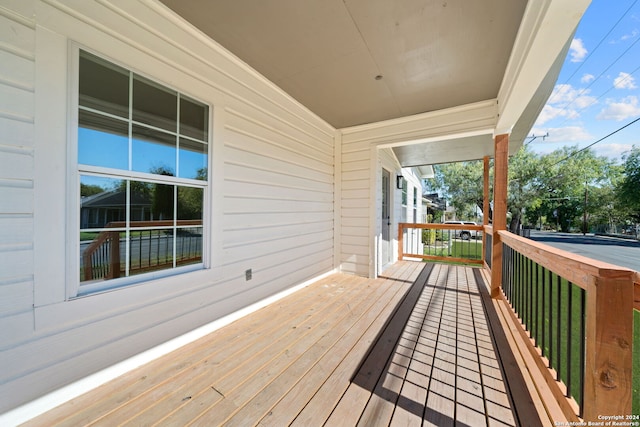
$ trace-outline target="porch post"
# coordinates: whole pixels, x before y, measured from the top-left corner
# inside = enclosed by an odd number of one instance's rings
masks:
[[[507,196],[508,148],[509,138],[507,133],[495,136],[494,142],[495,162],[494,160],[493,220],[492,256],[491,273],[491,296],[496,299],[500,294],[500,290],[502,279],[502,243],[498,232],[506,229]]]
[[[483,159],[484,168],[483,179],[483,225],[489,225],[489,211],[490,207],[489,192],[489,186],[490,164],[489,156],[485,156]]]

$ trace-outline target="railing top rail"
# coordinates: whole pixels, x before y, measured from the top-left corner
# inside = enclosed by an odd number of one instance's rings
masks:
[[[637,273],[630,269],[603,262],[559,249],[514,234],[502,229],[499,233],[502,242],[531,259],[538,264],[579,286],[585,290],[593,281],[593,277],[600,277],[613,279],[618,278],[631,280]]]
[[[466,230],[483,231],[483,225],[463,224],[450,224],[428,223],[399,223],[400,226],[404,228],[434,229],[462,230]]]
[[[130,221],[130,228],[147,227],[170,227],[174,225],[174,220],[157,220],[153,221]],[[177,220],[175,225],[182,226],[190,226],[188,225],[198,226],[202,225],[202,220]],[[106,225],[106,228],[122,228],[126,227],[127,222],[123,221],[116,221],[110,222]]]

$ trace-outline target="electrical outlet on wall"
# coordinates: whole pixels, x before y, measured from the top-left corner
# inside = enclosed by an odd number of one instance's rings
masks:
[[[252,269],[247,269],[245,272],[245,277],[246,281],[248,281],[252,279]]]

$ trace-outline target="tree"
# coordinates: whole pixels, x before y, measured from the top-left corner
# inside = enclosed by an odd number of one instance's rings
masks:
[[[92,185],[81,183],[80,184],[80,191],[81,197],[87,197],[93,195],[102,193],[106,191],[105,189],[98,185]]]
[[[640,149],[634,146],[630,153],[624,159],[623,172],[623,176],[616,187],[615,195],[617,200],[620,204],[620,208],[628,213],[634,222],[640,222]]]
[[[473,161],[438,165],[434,166],[435,178],[425,181],[427,192],[440,192],[444,193],[449,206],[453,206],[457,212],[463,214],[467,212],[475,210],[476,205],[481,210],[483,205],[483,161]]]
[[[583,228],[589,221],[591,213],[601,209],[603,201],[595,198],[589,198],[589,194],[595,194],[600,191],[613,191],[611,176],[616,167],[612,161],[602,156],[596,156],[592,150],[580,150],[576,147],[564,147],[541,158],[538,180],[539,192],[541,199],[539,215],[552,220],[561,231],[568,232],[573,227]]]

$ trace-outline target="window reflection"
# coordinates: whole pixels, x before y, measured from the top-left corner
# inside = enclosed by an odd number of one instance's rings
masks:
[[[130,234],[129,245],[130,260],[129,269],[129,275],[134,275],[156,270],[173,268],[173,264],[174,228],[163,228],[165,229],[141,230],[132,230]]]
[[[205,105],[193,100],[187,98],[181,95],[180,104],[180,134],[204,141],[208,140],[208,107]]]
[[[129,146],[128,133],[128,123],[101,115],[81,110],[79,114],[78,145],[78,162],[81,164],[122,169],[128,169]]]
[[[130,198],[131,202],[130,213],[132,227],[142,227],[157,226],[161,224],[156,221],[169,221],[174,219],[174,197],[175,189],[174,185],[136,181],[130,181],[131,194]]]
[[[179,162],[179,176],[181,177],[202,180],[207,180],[207,165],[208,161],[207,150],[207,145],[202,143],[193,141],[183,138],[180,139]]]
[[[202,220],[203,216],[203,200],[204,190],[200,188],[179,186],[178,188],[177,211],[178,216],[177,217],[178,220]]]
[[[132,153],[132,170],[141,172],[145,172],[167,176],[175,176],[176,164],[176,137],[170,134],[136,125],[133,125]]]
[[[177,132],[177,93],[162,87],[148,80],[136,75],[133,82],[133,120],[139,122],[147,124],[174,132]]]
[[[126,221],[126,181],[117,179],[89,176],[81,176],[80,185],[80,192],[81,196],[80,207],[80,229],[103,228],[107,227],[110,223]]]
[[[122,68],[101,59],[96,56],[81,50],[79,61],[79,102],[81,106],[87,107],[125,118],[129,117],[129,72]]]

